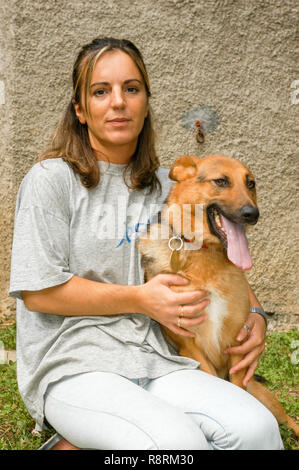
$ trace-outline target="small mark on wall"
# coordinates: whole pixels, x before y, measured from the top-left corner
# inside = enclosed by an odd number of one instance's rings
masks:
[[[5,86],[3,81],[1,79],[0,82],[0,105],[4,105],[5,103]]]
[[[295,92],[294,90],[291,94],[291,103],[294,104],[299,104],[299,96],[298,98],[299,92],[299,80],[294,80],[291,84],[291,88],[295,88]]]
[[[219,124],[219,117],[217,112],[211,106],[205,105],[200,105],[199,107],[191,109],[185,113],[181,116],[181,123],[183,127],[190,130],[196,130],[195,122],[200,120],[204,133],[211,133],[215,131]]]

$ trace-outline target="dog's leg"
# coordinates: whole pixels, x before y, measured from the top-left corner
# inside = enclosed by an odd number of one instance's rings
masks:
[[[292,429],[298,438],[299,432],[299,426],[295,423],[293,419],[288,416],[285,412],[282,406],[276,398],[268,389],[258,382],[253,378],[249,382],[245,388],[242,382],[246,373],[246,369],[243,369],[229,376],[231,382],[240,387],[246,390],[261,402],[265,406],[270,410],[277,420],[279,424],[286,423],[288,427]],[[243,356],[239,356],[231,356],[231,367],[235,366],[241,359],[242,361]]]
[[[242,383],[246,373],[246,369],[241,369],[241,370],[229,375],[229,378],[230,382],[240,387],[241,388],[245,389],[245,387]],[[244,356],[240,355],[231,355],[229,359],[229,369],[230,369],[237,364],[242,360]]]
[[[276,418],[279,424],[285,424],[292,429],[297,437],[299,436],[299,427],[292,418],[287,415],[282,406],[276,398],[268,389],[258,382],[253,378],[248,383],[246,389],[251,394],[267,407],[272,413]]]
[[[178,335],[174,333],[166,327],[161,327],[165,334],[166,339],[175,345],[177,349],[180,356],[188,357],[199,362],[200,364],[200,369],[205,372],[209,373],[212,375],[217,376],[216,370],[212,363],[210,362],[204,353],[199,343],[195,343],[194,338],[188,338]]]
[[[191,348],[189,344],[188,347],[183,346],[179,350],[179,355],[189,357],[192,359],[194,359],[200,363],[200,370],[201,370],[215,376],[219,376],[218,375],[214,366],[213,365],[199,348],[199,347],[193,344],[193,348],[192,346]]]

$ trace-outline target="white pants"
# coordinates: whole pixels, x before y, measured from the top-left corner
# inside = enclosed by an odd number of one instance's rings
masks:
[[[93,372],[76,375],[53,384],[48,388],[45,399],[45,415],[47,420],[59,434],[76,446],[82,449],[123,450],[163,450],[208,450],[213,449],[278,450],[283,448],[278,426],[275,418],[264,406],[248,393],[236,386],[199,370],[180,370],[155,379],[130,380],[112,373]]]

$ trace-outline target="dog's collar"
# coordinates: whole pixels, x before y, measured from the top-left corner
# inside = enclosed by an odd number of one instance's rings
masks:
[[[191,244],[196,243],[194,239],[196,237],[193,237],[193,239],[188,239],[182,234],[176,234],[174,229],[171,225],[171,228],[173,233],[173,237],[186,243],[190,243]],[[200,248],[206,249],[210,248],[205,244],[202,244],[200,247],[199,245],[197,249],[202,249]]]
[[[187,239],[183,234],[181,237],[184,242],[189,243],[194,243],[194,242],[193,238],[192,240]],[[201,248],[207,249],[210,247],[206,246],[208,245],[202,244]]]

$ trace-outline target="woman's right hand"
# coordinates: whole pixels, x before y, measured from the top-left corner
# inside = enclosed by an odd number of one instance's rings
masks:
[[[185,328],[200,325],[208,316],[201,313],[210,302],[207,297],[209,293],[203,290],[197,290],[180,292],[176,292],[170,288],[171,285],[180,286],[186,286],[189,282],[186,278],[175,274],[159,274],[144,284],[139,286],[139,311],[165,326],[170,330],[177,334],[188,337],[196,336],[190,331]],[[180,318],[180,327],[177,325]]]

